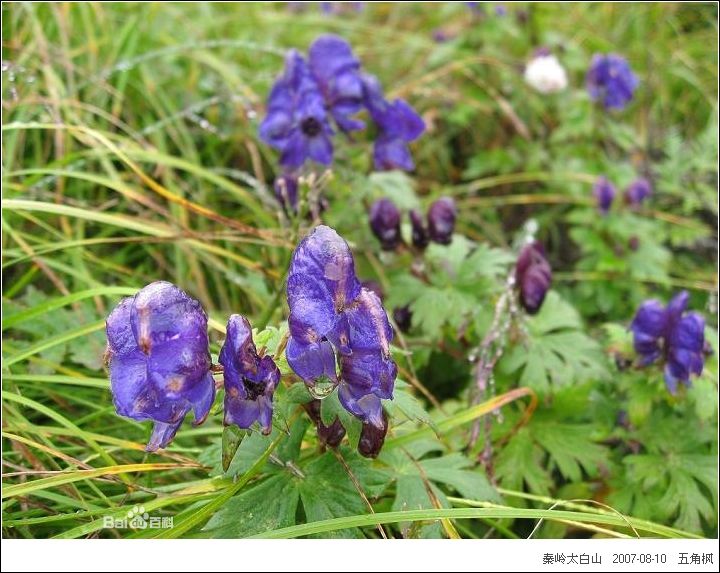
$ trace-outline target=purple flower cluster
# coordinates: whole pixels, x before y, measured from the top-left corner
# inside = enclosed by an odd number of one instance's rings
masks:
[[[593,194],[595,198],[599,212],[604,216],[608,213],[616,195],[616,190],[612,183],[605,177],[600,177],[596,182],[593,188]]]
[[[225,401],[224,425],[234,424],[241,428],[248,429],[257,421],[265,434],[269,434],[272,428],[273,396],[280,379],[280,372],[273,359],[269,356],[259,357],[252,336],[252,329],[247,319],[236,314],[229,318],[227,326],[227,336],[219,354],[219,361],[224,367]]]
[[[606,109],[623,109],[632,99],[639,82],[626,60],[622,56],[615,54],[594,54],[591,64],[586,76],[586,85],[591,98],[602,103]]]
[[[194,425],[201,424],[207,416],[215,398],[215,384],[212,376],[207,329],[207,316],[200,304],[170,282],[158,281],[143,288],[135,296],[122,299],[106,320],[107,354],[113,400],[118,414],[140,421],[153,420],[154,428],[146,449],[152,451],[166,447],[172,440],[189,411],[194,410]],[[235,424],[242,428],[250,428],[257,420],[267,434],[271,426],[273,393],[281,374],[270,356],[260,358],[253,343],[250,325],[246,319],[238,315],[232,315],[227,326],[227,337],[219,356],[224,368],[225,400],[225,424]]]
[[[664,307],[659,301],[651,299],[643,303],[638,310],[630,326],[634,339],[634,349],[640,357],[640,365],[646,366],[661,358],[664,362],[664,375],[666,386],[671,394],[676,394],[679,382],[689,387],[691,374],[701,375],[704,365],[704,351],[705,347],[704,328],[705,324],[702,316],[695,312],[686,312],[689,298],[687,291],[681,291]]]
[[[159,281],[149,284],[132,297],[124,298],[106,319],[107,354],[113,398],[117,413],[138,421],[153,420],[154,428],[146,449],[152,451],[166,447],[174,437],[188,412],[194,410],[194,424],[200,424],[204,421],[214,400],[215,388],[210,370],[211,364],[207,331],[207,317],[200,304],[171,283]]]
[[[281,152],[280,162],[287,176],[295,175],[308,159],[327,166],[333,161],[333,138],[336,132],[333,125],[341,132],[346,133],[363,129],[366,123],[354,117],[365,108],[378,129],[374,149],[374,163],[377,170],[394,169],[412,170],[414,166],[407,144],[420,136],[425,128],[424,122],[411,106],[401,99],[390,101],[384,98],[379,82],[375,77],[362,72],[359,60],[355,57],[349,44],[339,36],[325,35],[315,40],[309,49],[307,62],[298,51],[292,50],[287,54],[284,72],[276,81],[269,95],[266,116],[260,126],[260,139]]]
[[[390,343],[393,337],[393,332],[381,302],[373,292],[361,286],[355,274],[353,257],[348,245],[334,230],[326,226],[317,226],[298,246],[293,255],[287,282],[287,294],[290,311],[289,323],[290,337],[286,350],[288,364],[313,392],[320,386],[338,386],[338,396],[344,408],[367,424],[381,429],[385,424],[381,399],[392,399],[397,368],[390,355]],[[336,365],[336,358],[339,363],[339,377]]]
[[[521,252],[516,263],[515,276],[516,285],[519,292],[521,304],[529,314],[537,314],[551,285],[552,279],[552,272],[543,247],[540,243],[535,241],[526,245]]]
[[[412,244],[419,249],[425,249],[431,240],[439,244],[447,245],[451,243],[455,225],[457,213],[454,201],[448,197],[442,197],[432,203],[428,210],[427,217],[427,225],[423,220],[422,214],[414,209],[409,212],[412,232]],[[393,201],[387,198],[383,198],[374,202],[370,209],[369,218],[370,227],[380,242],[383,250],[393,251],[403,242],[400,229],[401,213]]]

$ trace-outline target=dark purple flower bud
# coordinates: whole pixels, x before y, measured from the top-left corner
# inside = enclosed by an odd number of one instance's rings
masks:
[[[280,380],[280,372],[271,356],[260,357],[253,342],[251,325],[245,317],[235,314],[230,316],[227,325],[227,336],[219,355],[219,362],[223,365],[225,392],[224,409],[225,407],[224,422],[225,426],[234,424],[243,429],[249,429],[257,421],[265,434],[269,434],[272,428],[273,394]]]
[[[669,392],[675,395],[679,382],[686,386],[690,386],[690,374],[702,374],[705,356],[704,318],[696,312],[686,312],[689,296],[686,291],[680,291],[665,308],[658,300],[648,300],[640,306],[630,326],[634,339],[634,348],[640,359],[640,364],[645,366],[662,357],[665,363],[665,381]]]
[[[374,148],[374,165],[377,170],[386,170],[399,169],[410,171],[415,167],[407,145],[419,137],[425,131],[425,125],[421,117],[404,100],[398,99],[391,102],[385,99],[378,81],[374,76],[363,75],[363,87],[364,103],[378,129],[378,134]]]
[[[412,242],[415,247],[419,249],[425,249],[429,243],[429,239],[428,232],[426,228],[420,210],[412,209],[409,214],[411,222],[412,234]]]
[[[382,302],[384,298],[384,293],[381,286],[377,281],[372,280],[368,280],[361,283],[362,287],[367,289],[374,293],[380,300]]]
[[[639,207],[652,193],[652,187],[649,181],[644,178],[639,178],[631,183],[625,191],[625,199],[626,203],[634,207]]]
[[[432,241],[441,244],[446,245],[451,243],[455,225],[456,217],[456,207],[453,199],[448,197],[442,197],[432,203],[428,211],[428,226],[429,236]]]
[[[267,115],[260,126],[260,139],[281,151],[280,163],[288,170],[299,168],[309,159],[328,166],[332,162],[333,152],[331,139],[332,131],[327,116],[324,99],[317,81],[313,77],[305,61],[297,51],[293,50],[287,55],[284,74],[277,79],[269,96],[267,108]]]
[[[319,381],[339,383],[339,398],[345,409],[365,422],[377,425],[381,423],[381,399],[391,399],[397,370],[396,366],[390,355],[390,345],[393,335],[386,313],[378,297],[370,291],[361,287],[355,274],[353,258],[347,243],[332,229],[326,226],[318,226],[295,250],[290,267],[287,284],[290,336],[286,352],[289,365],[305,382],[313,393]],[[340,364],[340,380],[335,369],[336,354]]]
[[[552,279],[552,273],[550,265],[545,256],[544,247],[538,242],[533,242],[526,245],[522,250],[517,261],[515,273],[516,285],[519,291],[521,304],[529,314],[537,314],[551,285]]]
[[[350,46],[345,40],[337,36],[325,35],[315,40],[309,49],[309,64],[311,72],[317,80],[325,99],[326,105],[341,130],[347,132],[364,128],[364,122],[350,117],[361,110],[363,102],[363,83],[359,73],[360,67],[360,62],[354,55]]]
[[[410,330],[412,322],[412,312],[410,309],[409,305],[400,307],[396,307],[393,311],[393,318],[397,326],[402,332],[406,333]]]
[[[640,246],[640,242],[639,238],[635,235],[634,235],[629,238],[628,244],[629,248],[633,251],[637,251],[638,250]]]
[[[303,406],[317,427],[317,434],[320,441],[323,445],[333,448],[338,447],[347,432],[337,416],[336,416],[331,425],[327,426],[323,423],[321,415],[321,400],[313,400]]]
[[[601,101],[606,109],[623,109],[631,100],[638,85],[638,80],[625,59],[617,54],[595,54],[586,77],[586,85],[591,98],[597,101]]]
[[[380,242],[383,250],[392,251],[399,245],[402,239],[400,227],[401,216],[400,212],[394,203],[389,198],[383,198],[374,202],[370,208],[369,219],[371,229]]]
[[[608,213],[614,199],[616,193],[615,188],[606,177],[600,177],[595,184],[593,188],[593,194],[596,200],[597,206],[600,213],[604,215]]]
[[[454,38],[454,35],[446,31],[442,28],[435,28],[432,32],[432,39],[437,43],[444,43]]]
[[[172,440],[188,412],[194,410],[194,425],[202,423],[206,417],[214,400],[215,388],[210,369],[211,365],[207,332],[207,316],[199,303],[170,282],[159,281],[147,285],[133,297],[124,298],[106,319],[107,352],[113,400],[118,414],[140,421],[153,420],[154,428],[145,450],[152,451],[166,447]]]
[[[284,175],[275,179],[274,188],[275,196],[286,212],[293,213],[297,212],[298,196],[298,180],[296,177],[289,175]]]
[[[387,415],[383,409],[382,416],[383,422],[380,426],[376,426],[369,424],[363,424],[358,444],[358,452],[363,456],[367,458],[376,458],[382,449],[388,429],[388,420]]]
[[[627,430],[631,430],[632,426],[628,412],[625,410],[619,410],[616,419],[616,424],[621,427]]]

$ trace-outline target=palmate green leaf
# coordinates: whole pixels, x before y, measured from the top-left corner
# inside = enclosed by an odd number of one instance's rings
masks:
[[[423,292],[410,306],[413,313],[413,324],[429,337],[434,340],[442,338],[442,327],[446,324],[457,327],[464,323],[467,316],[472,314],[479,306],[476,298],[451,286],[441,287],[428,286]]]
[[[232,498],[211,518],[203,530],[214,538],[240,538],[296,524],[295,518],[299,499],[299,492],[290,473],[281,473],[269,477],[257,485]]]
[[[671,521],[678,527],[686,530],[700,532],[702,528],[701,517],[711,523],[716,513],[717,497],[717,457],[712,455],[692,454],[674,454],[670,456],[655,454],[628,455],[623,461],[627,469],[626,476],[627,486],[633,493],[631,509],[635,513]],[[650,507],[642,507],[643,497],[649,497],[656,502]],[[702,491],[700,485],[711,492],[714,502]]]
[[[253,488],[242,491],[223,506],[206,525],[203,531],[215,538],[236,538],[259,534],[295,524],[299,515],[304,516],[303,521],[309,522],[368,513],[368,508],[345,469],[331,451],[316,457],[312,458],[293,471],[285,469],[266,478]],[[390,477],[387,473],[373,466],[373,462],[363,459],[346,449],[342,449],[341,454],[365,494],[370,497],[380,495],[388,485]],[[358,528],[335,531],[329,537],[356,538],[365,537]]]
[[[531,423],[532,438],[549,454],[552,463],[567,480],[579,482],[582,478],[582,469],[591,476],[596,475],[599,466],[607,463],[607,449],[593,442],[592,435],[594,428],[591,424],[578,424],[562,423],[550,420]]]
[[[503,277],[507,274],[509,266],[515,262],[515,257],[509,252],[504,250],[491,247],[484,243],[480,243],[475,248],[463,261],[458,274],[458,281],[462,284],[468,284],[480,277],[494,278]]]
[[[540,393],[549,392],[552,386],[558,387],[593,380],[605,379],[608,375],[606,360],[598,343],[580,330],[581,325],[578,313],[552,290],[548,295],[538,315],[527,319],[528,337],[508,351],[498,366],[502,372],[509,374],[519,374],[519,385],[531,387]]]
[[[546,495],[550,492],[553,482],[543,463],[543,451],[533,440],[529,431],[527,427],[520,429],[516,434],[499,452],[495,460],[495,475],[504,488],[508,489],[523,490],[526,485],[528,490],[535,494]]]
[[[435,440],[419,440],[403,448],[382,451],[379,460],[390,466],[396,479],[396,491],[392,507],[393,511],[408,511],[416,509],[428,509],[438,507],[451,507],[447,498],[447,492],[457,492],[465,498],[474,500],[500,502],[500,496],[490,484],[481,468],[475,467],[472,461],[462,454],[454,453],[437,457],[424,457],[429,453],[443,450],[443,446]],[[442,537],[442,529],[434,525],[422,527],[418,532],[407,533],[411,536],[430,537]]]

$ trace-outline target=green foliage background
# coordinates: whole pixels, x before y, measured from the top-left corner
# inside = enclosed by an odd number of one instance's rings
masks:
[[[489,4],[479,19],[462,3],[379,3],[329,16],[312,4],[296,14],[283,3],[4,3],[2,56],[3,438],[3,535],[11,537],[244,537],[248,536],[435,537],[717,536],[717,417],[718,17],[716,4],[514,4],[500,17]],[[258,330],[257,343],[274,354],[285,331],[284,277],[291,251],[310,225],[303,217],[287,220],[271,194],[278,156],[256,138],[265,98],[290,46],[304,51],[318,34],[342,34],[391,96],[404,97],[423,115],[429,130],[413,147],[415,173],[371,173],[369,136],[337,143],[335,166],[321,181],[329,206],[322,218],[352,244],[360,278],[380,282],[388,309],[410,304],[413,329],[395,341],[400,374],[395,400],[387,405],[393,425],[381,457],[371,462],[354,453],[357,430],[345,414],[350,438],[336,451],[323,452],[299,404],[309,398],[300,386],[278,390],[276,429],[267,439],[256,433],[244,440],[226,473],[221,469],[221,396],[209,420],[199,429],[185,425],[170,448],[154,456],[143,453],[149,426],[115,416],[103,363],[104,318],[117,301],[156,279],[171,280],[200,300],[211,316],[211,349],[216,357],[229,313],[245,313]],[[636,369],[627,325],[639,303],[650,296],[665,300],[682,287],[691,292],[691,308],[704,313],[713,354],[689,391],[669,396],[659,368]],[[474,350],[487,332],[518,246],[529,231],[545,244],[554,270],[554,288],[536,318],[515,317],[483,401],[469,406]],[[442,194],[454,197],[459,207],[458,231],[450,247],[430,246],[419,279],[410,253],[382,254],[367,225],[366,208],[373,199],[388,195],[402,208],[423,207]],[[634,102],[623,112],[608,114],[588,100],[583,78],[593,52],[623,53],[641,80]],[[608,217],[598,217],[590,192],[596,177],[606,175],[621,190],[639,174],[651,174],[656,192],[643,210],[633,212],[617,201]],[[569,72],[570,89],[552,96],[540,96],[523,83],[522,65],[537,46],[551,46]],[[173,530],[104,530],[103,516],[122,516],[140,504],[153,516],[173,516]],[[323,419],[343,414],[334,395],[323,402]],[[479,419],[480,439],[468,449],[470,430]],[[285,361],[278,356],[285,383],[294,381]],[[432,39],[438,28],[452,39],[441,44]]]

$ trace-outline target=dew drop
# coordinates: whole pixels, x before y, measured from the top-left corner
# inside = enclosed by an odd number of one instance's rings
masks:
[[[312,386],[308,386],[308,389],[311,395],[316,399],[321,400],[329,396],[334,390],[337,384],[325,376],[320,379]]]

